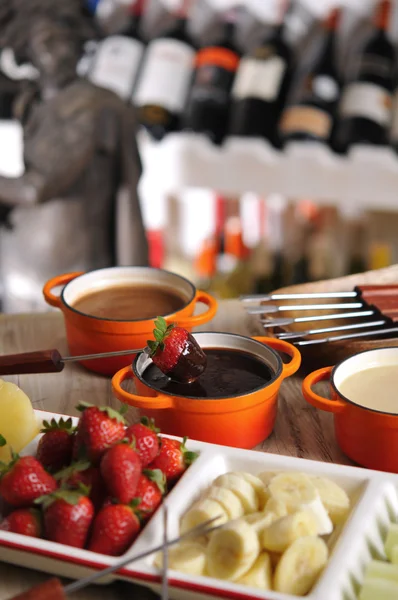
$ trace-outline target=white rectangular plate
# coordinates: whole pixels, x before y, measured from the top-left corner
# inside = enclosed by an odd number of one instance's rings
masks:
[[[199,453],[199,458],[195,461],[168,495],[165,501],[169,508],[169,538],[178,536],[180,518],[184,513],[218,475],[231,471],[245,471],[256,474],[262,471],[296,471],[329,477],[346,489],[352,500],[351,512],[344,526],[336,528],[329,541],[331,553],[328,565],[311,592],[306,598],[313,600],[355,600],[366,565],[371,558],[384,558],[383,542],[389,523],[398,521],[398,476],[364,469],[209,444],[190,440],[187,444],[188,448]],[[81,578],[115,563],[120,559],[70,547],[45,540],[0,531],[0,560],[73,579]],[[214,600],[218,598],[228,598],[238,600],[292,600],[296,597],[271,591],[266,591],[205,577],[191,576],[171,570],[169,574],[169,597],[175,600]],[[160,575],[152,556],[124,568],[115,575],[108,577],[100,583],[107,583],[117,578],[134,581],[160,592]],[[158,511],[142,531],[132,546],[124,556],[134,556],[162,543],[162,514]],[[61,415],[40,411],[35,411],[39,420],[47,420]],[[23,454],[34,454],[40,435],[24,449]]]

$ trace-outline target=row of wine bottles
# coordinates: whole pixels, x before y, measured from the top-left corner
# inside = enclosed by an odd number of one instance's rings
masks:
[[[155,139],[162,139],[167,133],[184,130],[207,135],[215,144],[220,144],[228,135],[262,138],[279,147],[292,140],[312,140],[325,142],[335,150],[343,152],[356,143],[383,145],[391,142],[398,147],[398,110],[394,109],[397,75],[394,47],[387,34],[391,15],[391,0],[382,0],[377,5],[373,20],[373,31],[356,56],[347,81],[343,77],[337,65],[336,54],[340,11],[336,9],[320,24],[321,38],[317,51],[304,69],[295,63],[293,50],[284,38],[284,17],[289,2],[281,0],[280,21],[269,30],[260,44],[244,56],[233,41],[237,14],[235,10],[227,11],[220,36],[211,46],[199,47],[189,34],[185,4],[178,10],[173,28],[145,44],[139,33],[143,2],[138,0],[132,7],[128,29],[104,39],[99,45],[85,75],[95,83],[111,89],[136,106],[139,120]]]

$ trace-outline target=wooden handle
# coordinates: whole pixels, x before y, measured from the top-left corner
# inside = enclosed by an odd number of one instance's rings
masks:
[[[63,589],[61,582],[58,578],[52,578],[20,594],[8,600],[66,600],[66,596]]]
[[[385,285],[370,285],[356,286],[355,290],[365,301],[369,302],[368,298],[371,297],[373,298],[386,296],[389,297],[398,297],[398,285],[390,284]]]
[[[0,356],[0,375],[12,375],[25,374],[42,373],[59,372],[63,370],[64,366],[60,353],[55,349],[39,351],[3,356]]]

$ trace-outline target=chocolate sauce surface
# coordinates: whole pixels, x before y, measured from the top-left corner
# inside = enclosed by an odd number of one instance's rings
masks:
[[[206,370],[192,383],[181,383],[171,380],[158,369],[154,364],[150,364],[145,370],[142,377],[152,388],[181,396],[185,396],[197,398],[209,398],[213,399],[246,394],[267,384],[273,377],[273,372],[266,364],[251,354],[236,350],[210,348],[212,349],[204,349],[207,359]]]
[[[107,319],[122,320],[135,320],[155,318],[159,315],[166,315],[171,314],[185,307],[186,301],[183,297],[173,290],[156,286],[134,284],[113,286],[89,292],[73,303],[73,308],[88,315]]]

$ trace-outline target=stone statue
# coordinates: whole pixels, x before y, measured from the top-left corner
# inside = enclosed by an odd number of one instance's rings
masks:
[[[0,204],[2,217],[8,213],[7,224],[0,230],[0,277],[3,288],[3,310],[10,313],[43,308],[41,290],[46,279],[63,272],[82,271],[120,264],[147,265],[148,257],[147,244],[137,191],[141,167],[136,141],[136,122],[134,109],[112,93],[77,77],[76,67],[84,41],[89,37],[89,28],[82,15],[79,0],[56,1],[52,0],[0,0],[8,5],[12,4],[11,15],[0,6],[0,47],[11,47],[18,58],[33,65],[39,73],[38,81],[28,83],[15,102],[15,114],[23,125],[25,173],[16,179],[0,177]],[[116,234],[117,211],[117,196],[120,189],[128,200],[124,205],[124,229],[129,234],[122,240]]]

